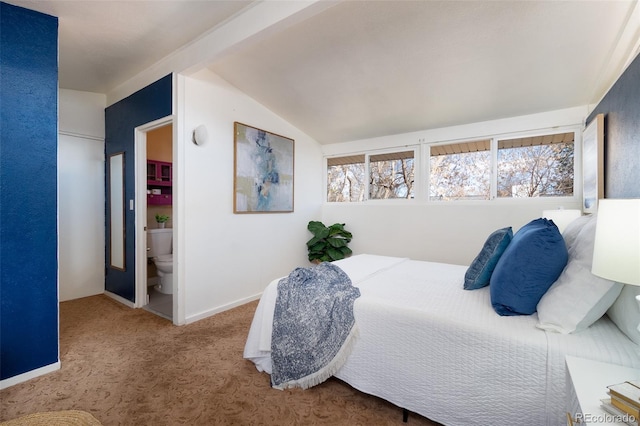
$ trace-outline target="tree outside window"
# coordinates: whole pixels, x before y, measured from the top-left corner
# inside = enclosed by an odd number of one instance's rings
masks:
[[[470,142],[432,146],[430,150],[430,174],[429,199],[435,201],[468,200],[489,200],[491,188],[491,167],[490,140],[483,140]]]
[[[414,198],[414,151],[406,151],[375,155],[371,155],[369,159],[370,176],[369,187],[369,199]]]
[[[327,176],[327,201],[332,202],[353,202],[364,201],[365,189],[365,154],[360,155],[328,159]]]
[[[574,159],[575,132],[564,132],[506,139],[491,138],[453,143],[425,145],[429,151],[429,158],[427,184],[429,200],[439,202],[462,200],[488,200],[500,198],[569,197],[574,195]],[[359,202],[380,199],[412,199],[416,197],[414,187],[416,170],[421,170],[415,158],[415,149],[404,151],[352,155],[327,159],[327,202]]]
[[[574,179],[574,133],[560,134],[498,141],[498,161],[497,196],[503,198],[572,196]]]

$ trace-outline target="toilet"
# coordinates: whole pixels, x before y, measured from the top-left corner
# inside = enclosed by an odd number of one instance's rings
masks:
[[[159,283],[153,287],[162,294],[173,294],[173,281],[172,234],[173,230],[169,228],[164,229],[151,229],[147,230],[147,255],[155,263],[159,279]]]

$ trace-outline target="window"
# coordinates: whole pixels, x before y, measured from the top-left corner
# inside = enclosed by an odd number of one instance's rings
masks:
[[[365,187],[365,154],[360,155],[332,158],[327,159],[327,201],[332,202],[351,202],[364,201]]]
[[[327,202],[358,202],[367,199],[383,199],[414,198],[414,176],[415,158],[414,149],[409,151],[395,152],[368,155],[362,154],[331,158],[327,158]]]
[[[430,172],[429,199],[435,201],[464,200],[490,200],[491,188],[491,140],[482,140],[470,142],[442,145],[435,145],[430,147]]]
[[[497,196],[502,198],[572,196],[574,191],[573,187],[574,179],[574,132],[504,140],[498,140],[497,179]]]
[[[327,202],[362,202],[367,200],[408,199],[428,200],[432,202],[443,202],[461,200],[483,200],[523,198],[574,197],[574,173],[576,125],[528,134],[523,132],[482,137],[478,139],[444,143],[425,143],[423,138],[420,151],[418,145],[373,152],[366,152],[327,159]],[[415,157],[417,152],[427,153],[426,157]],[[422,158],[426,160],[427,164],[420,164]]]
[[[369,158],[370,181],[369,182],[369,199],[413,198],[414,198],[414,150],[409,151],[372,155]]]
[[[464,200],[487,200],[492,198],[492,184],[496,186],[495,195],[499,198],[519,198],[573,196],[574,178],[574,132],[507,139],[491,139],[469,142],[430,146],[429,199],[435,201]],[[496,149],[496,179],[492,180],[492,149]],[[492,148],[492,141],[497,148]]]

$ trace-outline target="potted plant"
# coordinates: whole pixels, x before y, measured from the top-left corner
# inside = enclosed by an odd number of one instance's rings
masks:
[[[165,227],[165,223],[171,218],[167,215],[161,214],[156,214],[155,217],[159,229],[161,229]]]
[[[345,224],[336,223],[328,227],[321,222],[317,221],[309,221],[307,228],[314,236],[306,243],[308,250],[308,257],[309,261],[316,263],[327,261],[329,262],[342,259],[351,255],[353,251],[346,246],[352,240],[352,233],[345,229]]]

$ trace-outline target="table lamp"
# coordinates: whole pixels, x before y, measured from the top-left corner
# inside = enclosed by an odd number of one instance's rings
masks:
[[[561,209],[547,210],[542,210],[543,217],[552,220],[557,227],[561,234],[568,224],[582,215],[581,210],[573,209],[567,209],[559,208]]]
[[[593,256],[592,273],[603,278],[621,283],[640,286],[640,199],[603,199],[598,203],[597,221]]]
[[[592,273],[603,278],[625,284],[640,286],[640,199],[601,199],[598,205],[596,229],[593,256]],[[640,391],[640,381],[632,380],[608,386],[608,392],[611,397],[609,404],[603,401],[602,408],[611,413],[631,414],[636,425],[640,402],[630,395],[634,392]],[[630,397],[631,404],[619,402]],[[635,300],[640,304],[640,294]],[[619,410],[612,410],[612,406]]]

